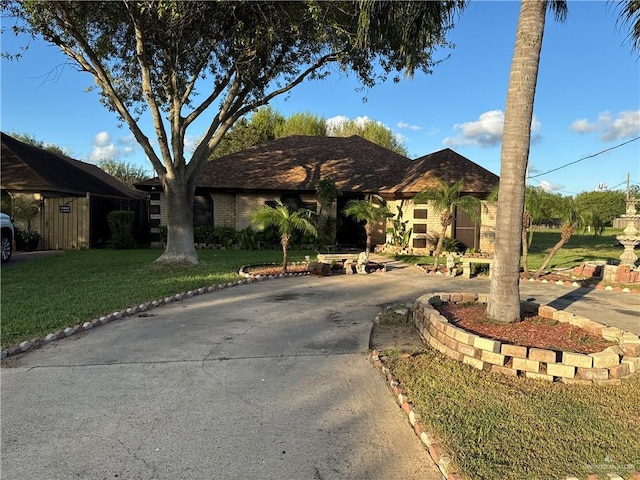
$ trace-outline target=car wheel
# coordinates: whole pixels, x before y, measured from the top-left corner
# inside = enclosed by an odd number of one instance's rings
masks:
[[[1,262],[3,263],[7,262],[11,258],[12,252],[12,239],[8,236],[3,234],[1,238],[0,248]]]

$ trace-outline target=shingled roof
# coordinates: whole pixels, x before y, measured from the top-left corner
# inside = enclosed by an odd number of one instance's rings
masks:
[[[438,179],[450,184],[454,183],[461,179],[463,180],[461,191],[465,193],[489,193],[499,182],[499,177],[491,172],[454,151],[448,148],[418,158],[412,161],[410,169],[406,172],[403,180],[388,191],[382,190],[381,193],[414,194],[425,188],[436,186]]]
[[[87,193],[113,198],[132,199],[140,198],[141,194],[128,187],[96,166],[76,160],[21,142],[5,133],[1,133],[1,169],[0,188],[8,190],[32,192],[51,192],[83,196]]]
[[[297,135],[278,139],[206,162],[195,186],[202,188],[242,190],[316,191],[315,182],[331,177],[342,192],[377,193],[393,195],[413,195],[423,188],[436,185],[436,177],[451,183],[464,178],[464,192],[488,193],[498,181],[498,177],[466,158],[449,149],[444,150],[413,160],[357,136],[344,137],[301,136]],[[136,184],[140,187],[160,185],[156,178]]]

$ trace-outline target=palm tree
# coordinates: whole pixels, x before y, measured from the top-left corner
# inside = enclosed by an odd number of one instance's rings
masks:
[[[261,228],[268,226],[273,226],[277,228],[281,238],[281,243],[283,251],[283,273],[287,273],[287,251],[290,239],[292,234],[297,231],[304,234],[317,235],[317,231],[310,219],[313,212],[302,208],[292,213],[279,199],[274,207],[266,205],[259,208],[252,217],[252,222]]]
[[[560,240],[556,243],[534,275],[536,279],[542,274],[549,263],[554,256],[571,237],[575,232],[576,228],[584,224],[585,218],[580,210],[573,197],[565,197],[559,207],[558,212],[563,221]]]
[[[377,195],[369,196],[369,200],[349,200],[343,210],[344,215],[351,217],[360,222],[365,222],[366,244],[366,254],[368,258],[370,252],[371,242],[371,237],[374,227],[378,222],[391,216],[385,201]],[[373,203],[373,197],[375,197],[378,203],[376,204]]]
[[[454,222],[456,209],[460,209],[466,213],[475,221],[479,220],[480,199],[467,195],[461,196],[462,179],[451,185],[443,181],[438,179],[438,186],[424,189],[417,193],[413,200],[414,203],[422,203],[431,202],[432,206],[436,213],[440,214],[440,221],[442,228],[434,254],[434,262],[437,269],[440,256],[442,252],[447,229]]]
[[[522,0],[519,18],[506,102],[504,128],[501,153],[500,187],[496,217],[494,265],[487,307],[488,316],[498,321],[507,322],[519,321],[521,317],[519,283],[520,258],[522,242],[522,223],[533,110],[542,42],[547,8],[551,7],[557,19],[562,21],[567,15],[567,1],[556,1]]]

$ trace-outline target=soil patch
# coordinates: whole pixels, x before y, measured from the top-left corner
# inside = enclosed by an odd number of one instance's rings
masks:
[[[566,351],[586,354],[599,352],[615,344],[586,330],[570,324],[543,318],[534,314],[525,314],[520,322],[506,324],[494,321],[488,318],[486,312],[486,305],[478,303],[474,304],[460,304],[444,303],[435,307],[447,320],[466,331],[492,339],[523,346],[560,351]]]

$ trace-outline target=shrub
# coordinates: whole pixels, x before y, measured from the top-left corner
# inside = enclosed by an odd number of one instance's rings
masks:
[[[123,211],[117,210],[109,213],[107,218],[110,230],[111,230],[111,239],[109,243],[110,247],[114,249],[129,249],[135,247],[135,242],[133,234],[134,218],[134,212],[130,211]]]

